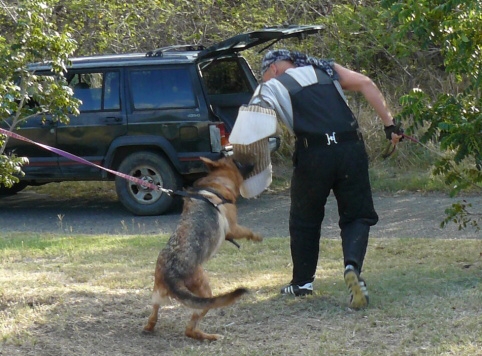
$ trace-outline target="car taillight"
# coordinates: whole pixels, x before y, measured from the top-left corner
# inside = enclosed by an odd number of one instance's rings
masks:
[[[211,146],[212,152],[220,152],[226,149],[229,144],[229,135],[226,130],[224,123],[218,123],[210,125],[210,136]]]
[[[227,131],[226,130],[225,125],[224,123],[220,123],[215,125],[220,129],[221,145],[223,146],[225,146],[229,145],[229,135]]]

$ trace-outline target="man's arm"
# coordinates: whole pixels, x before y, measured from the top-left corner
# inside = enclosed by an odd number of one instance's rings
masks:
[[[334,68],[338,74],[340,84],[344,90],[361,92],[365,98],[381,119],[385,127],[395,124],[394,123],[392,115],[386,103],[384,96],[374,82],[368,77],[360,73],[353,71],[335,63]],[[394,134],[392,134],[392,142],[397,143],[402,136]]]

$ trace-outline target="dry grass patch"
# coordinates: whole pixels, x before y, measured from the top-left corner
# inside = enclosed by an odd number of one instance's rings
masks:
[[[186,338],[182,333],[191,312],[175,303],[163,308],[154,336],[142,336],[141,331],[149,313],[154,264],[159,250],[166,241],[167,236],[62,236],[48,235],[28,236],[13,234],[0,238],[0,355],[289,355],[481,355],[482,343],[482,282],[481,240],[371,239],[364,275],[369,285],[371,303],[368,309],[356,312],[347,308],[347,293],[343,282],[340,241],[323,239],[314,296],[301,299],[281,297],[278,288],[290,279],[289,238],[268,238],[261,244],[243,242],[240,251],[228,242],[207,266],[215,294],[227,291],[239,286],[247,286],[252,292],[238,303],[226,309],[211,311],[201,324],[206,331],[223,334],[225,338],[217,342],[203,343]]]

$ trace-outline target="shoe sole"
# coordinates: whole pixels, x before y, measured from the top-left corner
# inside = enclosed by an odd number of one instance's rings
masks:
[[[352,271],[347,271],[344,277],[346,285],[350,291],[352,296],[352,301],[351,299],[350,307],[354,309],[358,309],[366,307],[368,304],[368,297],[364,294],[360,285],[359,278],[356,272]]]
[[[283,296],[288,296],[299,297],[303,297],[314,294],[312,292],[308,292],[304,293],[304,292],[299,294],[283,293],[279,293]]]

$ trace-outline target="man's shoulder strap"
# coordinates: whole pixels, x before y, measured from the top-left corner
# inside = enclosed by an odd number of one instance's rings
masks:
[[[284,73],[279,76],[275,79],[282,83],[285,88],[287,89],[290,94],[290,95],[294,95],[303,89],[303,88],[299,82],[290,75],[286,73]]]
[[[302,85],[294,78],[290,75],[284,72],[283,74],[275,78],[282,83],[291,95],[294,95],[303,89]],[[331,77],[324,71],[318,68],[314,67],[317,78],[319,84],[334,84],[339,93],[346,103],[347,101],[342,88],[338,80]]]

